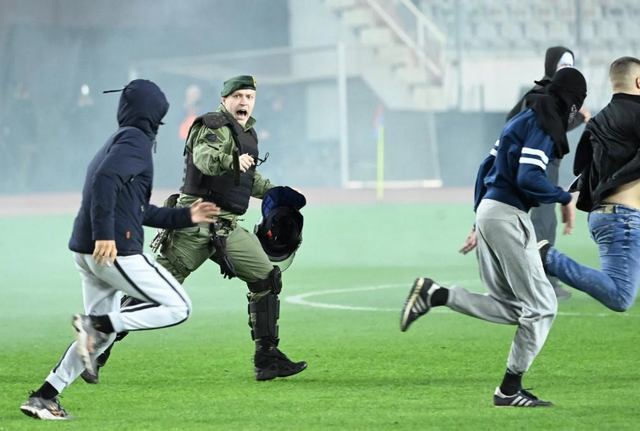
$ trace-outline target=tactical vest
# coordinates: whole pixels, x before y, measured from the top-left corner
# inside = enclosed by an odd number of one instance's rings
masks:
[[[244,214],[247,210],[254,182],[255,165],[245,172],[241,172],[234,162],[232,170],[216,176],[210,176],[203,173],[194,165],[192,153],[185,144],[185,170],[181,192],[187,194],[201,197],[205,200],[214,202],[222,209],[240,215]],[[238,155],[248,153],[256,159],[259,157],[257,136],[253,128],[245,131],[235,119],[230,118],[227,114],[219,112],[211,112],[196,118],[193,123],[189,132],[189,137],[193,128],[200,125],[212,129],[217,129],[226,126],[230,129],[235,144],[233,157],[237,160]]]

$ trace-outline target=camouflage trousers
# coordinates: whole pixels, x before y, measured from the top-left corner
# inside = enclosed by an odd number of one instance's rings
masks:
[[[210,244],[210,232],[208,224],[202,224],[197,226],[173,231],[160,254],[156,256],[156,260],[171,273],[182,284],[187,276],[201,266],[215,251]],[[248,283],[266,279],[273,268],[273,264],[269,260],[258,239],[254,234],[234,223],[218,229],[215,234],[226,237],[226,251],[228,256],[235,268],[238,278]]]

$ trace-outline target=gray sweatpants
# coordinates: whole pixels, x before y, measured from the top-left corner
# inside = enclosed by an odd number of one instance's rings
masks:
[[[557,312],[557,301],[553,289],[545,275],[537,247],[535,232],[528,214],[512,206],[494,200],[484,199],[476,211],[477,247],[481,279],[489,292],[485,294],[472,293],[463,288],[455,287],[450,290],[447,306],[458,312],[492,322],[518,326],[507,362],[507,366],[512,372],[521,373],[527,371],[544,344]]]

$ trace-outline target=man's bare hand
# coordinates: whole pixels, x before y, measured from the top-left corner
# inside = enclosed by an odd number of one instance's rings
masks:
[[[239,163],[240,171],[242,172],[246,172],[252,166],[256,163],[254,159],[250,154],[246,153],[239,156]]]
[[[567,205],[561,205],[561,210],[562,222],[564,225],[563,234],[567,235],[571,234],[574,226],[575,218],[575,206],[573,200]]]
[[[475,249],[477,245],[477,237],[475,228],[471,230],[471,231],[467,237],[463,245],[459,251],[459,253],[464,254],[466,254]]]
[[[95,243],[93,255],[94,260],[100,265],[111,266],[115,260],[117,256],[117,251],[116,244],[115,240],[96,240]]]
[[[194,224],[203,223],[212,223],[216,221],[216,217],[220,214],[220,208],[212,202],[205,202],[201,199],[197,199],[190,207],[191,215],[191,219]]]

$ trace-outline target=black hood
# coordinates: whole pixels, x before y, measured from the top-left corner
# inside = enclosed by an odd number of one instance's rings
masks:
[[[585,78],[577,69],[570,67],[565,67],[557,72],[547,87],[545,87],[548,93],[554,95],[561,101],[564,106],[563,118],[569,119],[569,115],[575,115],[582,105],[587,95],[587,86]]]
[[[120,127],[130,126],[140,129],[152,139],[154,139],[162,119],[166,114],[169,108],[169,104],[164,94],[156,84],[148,80],[138,79],[130,82],[123,90],[120,98],[117,117],[118,123]]]
[[[547,49],[545,57],[545,75],[543,79],[547,78],[551,79],[555,75],[558,63],[564,53],[569,52],[573,56],[575,62],[575,57],[572,51],[565,47],[561,46],[555,46]]]
[[[544,94],[534,94],[528,97],[527,103],[535,113],[538,124],[554,141],[556,157],[561,158],[570,151],[566,135],[568,124],[572,116],[576,115],[586,97],[587,90],[586,81],[583,75],[575,68],[567,67],[559,70],[551,81],[544,88]]]

